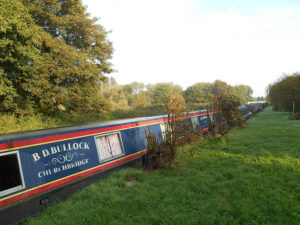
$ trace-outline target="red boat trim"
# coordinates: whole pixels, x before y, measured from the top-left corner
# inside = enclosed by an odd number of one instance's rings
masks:
[[[21,200],[49,190],[62,185],[70,182],[87,176],[114,166],[125,162],[143,155],[146,153],[146,149],[141,151],[133,154],[104,164],[98,166],[69,176],[47,183],[42,185],[16,194],[2,199],[0,201],[0,207],[2,207],[13,203]]]
[[[123,130],[138,127],[146,126],[159,123],[166,121],[167,121],[167,118],[162,118],[164,119],[160,119],[149,121],[139,122],[121,125],[105,127],[105,128],[94,129],[76,132],[71,133],[67,133],[56,135],[49,136],[45,137],[36,138],[23,140],[13,142],[13,148],[9,148],[7,143],[1,143],[0,146],[0,152],[4,152],[33,146],[50,143],[58,141],[61,141],[85,137],[99,134],[111,132],[119,130]],[[203,115],[207,114],[207,112],[203,112],[201,113],[197,113],[186,115],[185,118],[186,118]],[[217,111],[209,111],[209,113],[214,113]]]

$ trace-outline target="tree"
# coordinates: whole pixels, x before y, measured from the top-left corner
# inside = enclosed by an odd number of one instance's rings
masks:
[[[292,111],[293,105],[293,99],[300,99],[300,74],[298,73],[294,73],[296,74],[286,75],[283,76],[273,83],[269,85],[267,92],[268,92],[267,98],[273,106],[274,111],[275,110],[279,110]],[[298,106],[297,111],[300,111],[300,106]]]
[[[234,94],[238,97],[239,97],[242,103],[243,104],[247,104],[250,100],[251,102],[251,96],[252,98],[253,91],[251,87],[246,85],[237,85],[233,87]]]
[[[263,96],[258,96],[256,99],[256,101],[265,101],[265,97]]]
[[[204,83],[197,83],[189,87],[183,92],[183,96],[184,96],[187,103],[207,103],[208,101],[208,97],[211,92],[212,84],[210,83],[206,83],[202,82]]]
[[[210,100],[216,96],[225,95],[230,95],[234,94],[235,95],[241,99],[242,104],[246,104],[247,102],[251,100],[251,96],[253,92],[253,91],[250,86],[244,85],[238,85],[233,87],[229,85],[225,82],[218,80],[217,80],[212,83],[197,83],[187,88],[183,93],[183,95],[185,98],[190,107],[195,108],[199,108],[203,107],[204,103],[207,104]]]
[[[180,96],[182,92],[182,88],[178,85],[174,85],[173,83],[157,83],[154,87],[151,101],[153,105],[164,105],[167,101],[167,99],[171,97],[173,95],[180,94]]]
[[[142,83],[134,82],[131,83],[123,86],[123,88],[124,92],[128,94],[129,95],[133,95],[138,94],[143,91],[144,91],[145,87],[146,86]]]
[[[127,109],[129,108],[128,101],[128,97],[124,91],[123,88],[123,86],[119,86],[116,82],[114,78],[109,78],[104,84],[102,89],[101,90],[101,98],[103,98],[109,101],[111,106],[113,110],[118,109]]]
[[[26,81],[32,76],[38,76],[36,66],[40,59],[40,51],[37,47],[41,45],[41,40],[38,34],[43,31],[37,27],[27,10],[19,0],[1,0],[0,3],[0,106],[2,112],[10,112],[15,110],[19,107],[24,107],[29,104],[29,97],[31,90],[26,87]]]
[[[38,110],[46,114],[55,113],[59,105],[63,105],[68,111],[80,111],[86,112],[107,110],[110,104],[103,99],[99,98],[99,90],[102,83],[106,82],[106,74],[112,72],[110,60],[112,53],[112,44],[107,38],[107,33],[101,25],[96,24],[97,19],[90,19],[80,0],[41,0],[37,1],[25,0],[10,0],[1,1],[1,24],[1,37],[5,37],[9,44],[1,43],[2,51],[11,58],[1,59],[1,85],[10,86],[7,93],[1,95],[3,106],[5,100],[9,99],[13,96],[23,103],[23,99],[32,102]],[[15,54],[6,54],[5,50]],[[10,72],[8,68],[15,68]]]
[[[140,92],[140,93],[133,96],[132,98],[131,107],[135,108],[139,108],[144,107],[151,105],[151,104],[146,93],[147,92]]]
[[[220,80],[217,80],[212,83],[211,92],[211,93],[213,96],[228,95],[229,95],[233,93],[233,89],[232,86],[228,85],[227,83]]]

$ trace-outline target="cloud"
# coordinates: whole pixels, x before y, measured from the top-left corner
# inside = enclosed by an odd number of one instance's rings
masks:
[[[300,64],[297,56],[300,49],[300,8],[261,8],[250,14],[242,14],[233,5],[231,9],[222,13],[197,11],[194,6],[195,1],[166,0],[162,1],[155,0],[149,1],[129,0],[125,1],[117,0],[106,0],[96,1],[86,0],[82,1],[89,6],[88,10],[94,15],[99,15],[101,24],[107,29],[112,31],[110,38],[113,42],[115,50],[113,62],[118,72],[114,75],[119,83],[129,83],[135,81],[146,83],[173,82],[185,88],[197,82],[211,81],[221,79],[233,85],[238,84],[248,84],[254,89],[254,95],[264,95],[265,87],[283,73],[300,70]]]
[[[202,71],[210,71],[211,76],[218,74],[224,76],[223,80],[232,83],[242,83],[249,84],[256,90],[256,94],[262,95],[265,87],[283,72],[292,72],[300,69],[297,57],[300,47],[299,41],[300,34],[299,30],[300,26],[291,15],[290,17],[286,8],[281,14],[276,10],[264,9],[259,11],[255,16],[247,16],[234,13],[214,14],[209,14],[203,17],[199,22],[197,31],[195,34],[201,42],[198,46],[199,50],[202,49],[201,61],[203,62]],[[295,9],[290,10],[295,12]],[[212,69],[208,68],[215,67]]]

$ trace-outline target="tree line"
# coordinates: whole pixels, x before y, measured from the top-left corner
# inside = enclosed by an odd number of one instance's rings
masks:
[[[292,111],[293,104],[293,100],[295,99],[300,100],[300,73],[296,73],[292,74],[288,74],[284,75],[274,82],[268,85],[267,92],[268,93],[267,97],[270,102],[272,105],[274,110],[277,110]],[[295,110],[300,111],[300,106],[299,101],[296,105],[297,109]]]
[[[90,17],[80,0],[40,0],[36,1],[28,0],[0,0],[0,113],[36,112],[51,116],[57,112],[64,111],[68,113],[107,112],[113,109],[128,109],[158,105],[164,105],[168,97],[178,94],[183,96],[188,104],[195,109],[208,102],[210,97],[222,93],[230,93],[236,95],[244,104],[251,99],[252,91],[251,87],[244,85],[231,86],[225,82],[218,80],[212,83],[197,83],[184,90],[178,85],[171,83],[144,84],[136,82],[126,85],[118,85],[114,79],[107,76],[113,71],[111,60],[113,52],[112,42],[108,39],[108,33],[102,26],[98,24],[97,19]]]
[[[232,86],[223,81],[217,80],[212,83],[204,82],[200,82],[192,85],[183,90],[181,86],[170,83],[145,84],[136,82],[124,85],[118,85],[114,78],[109,78],[107,83],[103,87],[101,91],[103,98],[108,99],[111,104],[113,109],[117,109],[140,108],[149,106],[162,105],[166,104],[167,99],[174,95],[182,95],[190,109],[196,109],[205,108],[213,96],[218,96],[222,94],[227,95],[233,95],[238,97],[242,104],[246,104],[253,99],[252,96],[253,91],[251,87],[246,85],[240,85]]]

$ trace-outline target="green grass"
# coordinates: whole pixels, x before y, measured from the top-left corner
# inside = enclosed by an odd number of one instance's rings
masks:
[[[177,165],[170,169],[157,171],[150,173],[134,168],[124,169],[113,174],[109,178],[102,180],[75,194],[66,201],[54,205],[26,223],[32,225],[47,224],[51,225],[56,224],[150,224],[177,224],[232,225],[236,224],[255,225],[277,225],[300,224],[300,121],[288,121],[288,113],[273,112],[270,108],[266,110],[250,120],[250,127],[243,130],[232,130],[227,138],[207,139],[203,142],[184,146],[181,150],[177,160]],[[137,177],[138,181],[134,186],[126,187],[125,181],[132,177]]]
[[[95,122],[99,122],[111,120],[140,117],[159,115],[166,113],[166,109],[162,106],[151,106],[147,107],[134,109],[120,109],[105,113],[95,113],[87,114],[73,113],[73,114],[61,112],[56,114],[52,116],[47,116],[39,114],[28,114],[24,113],[18,114],[0,114],[0,134],[15,132],[50,128],[68,126],[72,125],[85,124]]]
[[[24,131],[28,130],[41,129],[50,128],[59,126],[63,125],[59,119],[38,115],[31,116],[25,115],[17,116],[13,114],[1,114],[0,117],[0,134],[4,134],[6,133]]]

